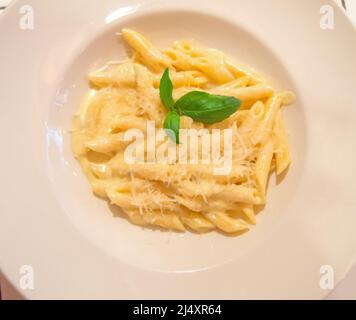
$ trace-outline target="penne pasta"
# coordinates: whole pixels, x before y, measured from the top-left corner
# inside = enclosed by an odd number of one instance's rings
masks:
[[[239,219],[234,219],[228,216],[226,213],[222,212],[210,212],[205,214],[206,218],[210,220],[213,224],[215,224],[217,228],[227,233],[233,233],[248,230],[248,226],[243,220]]]
[[[264,198],[266,191],[267,182],[270,172],[271,163],[273,155],[274,150],[274,146],[272,141],[270,140],[263,146],[258,155],[255,167],[257,186],[259,191],[262,197]]]
[[[145,65],[146,65],[153,69],[154,71],[159,72],[164,70],[164,68],[169,66],[170,62],[166,56],[165,56],[158,50],[154,47],[152,45],[149,41],[140,34],[135,31],[128,29],[122,29],[122,35],[125,41],[133,48],[143,61]]]
[[[181,232],[187,230],[200,233],[216,230],[235,235],[247,230],[257,223],[256,214],[259,206],[265,204],[268,179],[273,170],[279,175],[286,171],[291,162],[291,157],[281,107],[293,103],[295,96],[291,91],[276,92],[266,79],[251,68],[233,62],[218,50],[205,48],[192,41],[183,40],[175,41],[170,48],[162,50],[157,48],[138,32],[130,29],[122,29],[122,39],[134,50],[132,56],[122,61],[113,61],[88,75],[90,90],[83,98],[78,111],[73,117],[72,134],[72,151],[90,182],[94,193],[120,208],[133,224],[148,227],[156,227]],[[225,172],[217,174],[225,165],[230,169]],[[198,96],[205,103],[195,105]],[[176,137],[169,136],[169,129],[177,129],[172,131]],[[200,115],[205,112],[209,113],[205,118]],[[180,102],[175,102],[185,96]]]
[[[277,146],[274,155],[276,162],[276,171],[277,175],[279,175],[285,171],[288,167],[291,161],[291,157],[289,149],[288,144],[284,122],[282,118],[281,111],[279,110],[277,114],[276,120],[274,128],[274,132],[277,139]]]

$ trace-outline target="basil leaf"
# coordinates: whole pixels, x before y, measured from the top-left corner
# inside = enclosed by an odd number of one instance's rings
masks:
[[[175,111],[169,111],[165,119],[163,126],[168,136],[174,141],[175,141],[177,145],[179,142],[179,136],[180,122],[180,118],[179,114]]]
[[[172,95],[173,89],[173,85],[171,80],[169,76],[169,70],[170,69],[166,68],[160,81],[160,89],[159,87],[160,98],[164,106],[169,109],[173,109],[174,103],[173,97]]]
[[[180,114],[186,115],[196,121],[211,124],[222,121],[237,111],[241,104],[240,100],[233,97],[224,96],[218,95],[213,95],[205,92],[199,91],[192,91],[182,97],[175,103],[174,107],[178,110]]]

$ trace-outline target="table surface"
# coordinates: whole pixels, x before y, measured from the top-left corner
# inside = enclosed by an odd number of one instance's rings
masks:
[[[346,277],[328,297],[327,299],[352,299],[356,300],[356,264]],[[14,290],[11,285],[0,273],[0,299],[22,299],[21,295]],[[339,6],[344,8],[348,16],[354,23],[356,28],[356,0],[334,0]],[[0,0],[0,14],[5,10],[12,0]]]

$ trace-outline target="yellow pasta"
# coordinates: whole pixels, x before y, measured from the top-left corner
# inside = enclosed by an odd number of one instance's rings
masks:
[[[224,233],[239,234],[257,223],[256,207],[265,203],[269,175],[275,170],[278,175],[286,171],[291,162],[286,130],[280,108],[293,102],[295,97],[291,91],[277,92],[265,78],[252,69],[241,64],[235,64],[220,51],[203,47],[194,42],[183,40],[175,41],[170,48],[160,50],[139,33],[129,29],[122,29],[122,39],[134,50],[132,56],[121,62],[112,62],[88,75],[90,90],[84,97],[78,111],[74,116],[72,130],[72,149],[90,183],[95,194],[108,200],[114,205],[119,206],[133,224],[149,227],[157,227],[181,232],[187,230],[201,233],[217,230]],[[181,134],[181,143],[169,149],[171,141],[162,129],[167,110],[161,102],[159,88],[163,71],[168,67],[173,86],[173,96],[175,100],[195,89],[218,95],[231,96],[242,100],[242,106],[233,115],[218,123],[204,124],[186,116],[180,117],[180,129],[188,130]],[[231,169],[223,174],[215,174],[216,167],[226,160],[221,155],[225,150],[225,144],[230,138],[221,130],[231,130]],[[199,158],[205,156],[206,163],[192,163],[193,149],[185,148],[185,142],[196,146]],[[128,161],[127,157],[133,145],[137,147],[135,155],[141,157],[142,162]],[[204,153],[202,148],[206,144],[221,157],[215,158],[214,152]],[[149,141],[144,138],[154,129],[155,140]],[[213,141],[214,130],[218,130],[219,144]],[[167,157],[165,162],[156,161],[156,155]],[[182,158],[173,157],[169,158],[171,149]],[[152,155],[150,149],[153,145],[156,152]],[[190,134],[197,131],[196,137]]]
[[[261,195],[264,198],[266,190],[267,182],[267,180],[269,176],[271,164],[272,159],[274,150],[274,145],[272,140],[269,140],[261,149],[257,157],[255,168],[257,185]]]
[[[256,129],[251,138],[254,144],[260,144],[264,143],[267,139],[271,139],[270,138],[275,120],[277,114],[281,105],[282,101],[282,97],[279,95],[275,95],[269,99],[266,105],[266,109],[264,117],[261,122],[258,128]]]
[[[242,212],[246,215],[250,222],[254,225],[256,224],[256,220],[254,208],[252,205],[244,205],[242,208]]]
[[[180,211],[180,217],[183,223],[186,225],[191,229],[197,232],[207,232],[212,230],[215,229],[215,224],[214,224],[203,216],[202,214],[196,212],[183,209],[183,210]]]
[[[185,71],[194,70],[192,58],[184,52],[181,51],[173,48],[169,48],[169,49],[163,51],[165,55],[169,58],[171,64],[176,70]]]
[[[127,62],[122,64],[105,66],[105,67],[92,73],[88,76],[90,83],[95,87],[99,88],[108,86],[112,85],[113,86],[126,86],[133,87],[135,84],[135,73],[134,66],[131,62]]]
[[[234,233],[236,232],[248,230],[248,225],[243,221],[244,220],[231,218],[227,213],[223,212],[210,212],[205,214],[205,215],[212,223],[216,225],[217,228],[225,232],[230,233]]]
[[[180,87],[201,87],[205,86],[208,82],[207,78],[202,72],[198,71],[186,71],[174,72],[175,71],[171,72],[170,77],[172,81],[175,88]],[[161,75],[156,75],[154,82],[154,86],[158,88],[159,86]]]
[[[224,88],[218,87],[211,90],[213,93],[233,96],[241,100],[246,101],[255,101],[261,99],[267,98],[273,96],[274,92],[273,88],[270,86],[263,84],[255,84],[257,85],[247,87],[237,88],[233,88],[229,90],[227,90]]]
[[[277,175],[279,175],[285,171],[288,167],[291,161],[291,157],[288,145],[288,142],[286,134],[284,122],[282,118],[282,117],[280,109],[277,114],[276,121],[275,120],[274,130],[277,140],[277,145],[276,150],[274,155],[276,160],[276,171]]]
[[[245,87],[249,84],[250,80],[251,80],[249,76],[242,76],[232,81],[220,86],[221,87],[217,87],[220,91],[222,94],[225,90],[226,94],[229,90],[237,88]]]
[[[158,72],[163,71],[164,68],[170,65],[169,59],[163,55],[160,51],[153,47],[151,43],[139,33],[129,29],[122,29],[122,35],[125,40],[137,53],[142,59],[144,63],[153,69],[153,70]]]

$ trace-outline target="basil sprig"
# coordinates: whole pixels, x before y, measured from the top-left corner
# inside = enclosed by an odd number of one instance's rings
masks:
[[[174,107],[178,110],[183,114],[191,118],[196,121],[211,124],[222,121],[227,118],[231,115],[236,112],[241,103],[238,99],[232,97],[217,95],[213,95],[205,92],[199,91],[193,91],[188,93],[182,97],[175,103]]]
[[[196,121],[211,124],[223,121],[237,111],[241,104],[241,100],[228,96],[214,95],[201,91],[192,91],[183,96],[175,102],[172,95],[173,91],[173,85],[169,75],[168,67],[164,72],[160,82],[160,97],[163,104],[169,111],[164,122],[164,127],[169,135],[175,143],[179,143],[180,116],[184,115],[189,117]]]
[[[169,76],[169,72],[168,67],[164,72],[160,82],[160,98],[164,106],[166,106],[169,110],[174,108],[174,102],[172,94],[173,90],[173,85],[171,80]]]
[[[179,142],[179,136],[180,120],[180,116],[174,109],[173,111],[169,111],[165,119],[163,126],[166,131],[166,132],[170,138],[178,144]]]

